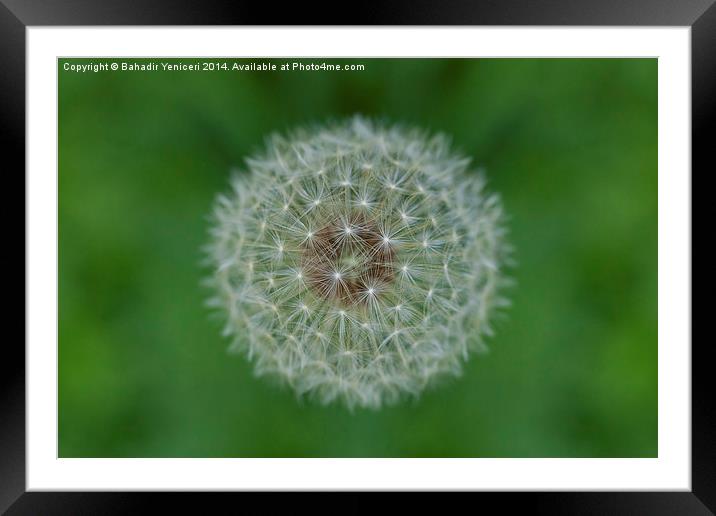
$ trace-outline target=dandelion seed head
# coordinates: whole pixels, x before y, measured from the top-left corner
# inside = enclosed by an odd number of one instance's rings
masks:
[[[297,130],[288,135],[273,135],[264,152],[247,161],[249,170],[232,178],[231,193],[217,197],[208,253],[215,270],[210,282],[215,291],[211,304],[222,310],[233,348],[242,349],[255,361],[257,374],[279,376],[299,394],[312,396],[325,403],[340,401],[349,406],[377,407],[398,401],[404,395],[416,395],[442,375],[458,375],[467,347],[479,349],[489,330],[488,322],[495,308],[506,304],[500,296],[503,279],[502,265],[508,253],[499,198],[485,193],[483,176],[468,169],[467,160],[451,151],[445,136],[431,136],[420,130],[378,124],[358,116],[326,127]]]

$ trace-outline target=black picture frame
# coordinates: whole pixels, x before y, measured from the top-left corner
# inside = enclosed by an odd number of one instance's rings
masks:
[[[9,227],[16,225],[17,213],[7,200],[19,198],[25,207],[25,29],[30,26],[53,25],[278,25],[298,23],[340,25],[426,25],[691,26],[692,33],[692,170],[713,171],[708,165],[712,144],[708,135],[713,133],[716,98],[716,7],[713,0],[513,0],[471,2],[467,0],[447,2],[407,1],[357,4],[350,19],[300,3],[278,7],[253,3],[174,0],[135,2],[112,0],[0,0],[0,128],[4,177],[20,181],[17,189],[8,187],[2,209]],[[492,498],[505,510],[527,508],[530,512],[554,514],[713,514],[716,510],[716,414],[711,396],[710,346],[707,342],[692,340],[692,492],[480,493],[475,496]],[[25,493],[25,352],[20,338],[5,339],[0,361],[0,510],[12,514],[114,514],[135,512],[168,502],[166,493]],[[21,252],[1,253],[7,271],[19,271],[26,259],[24,240]],[[207,512],[208,495],[181,495],[184,508]],[[371,503],[358,501],[353,507],[371,508]],[[21,276],[6,272],[8,278]],[[221,499],[238,495],[224,494]]]

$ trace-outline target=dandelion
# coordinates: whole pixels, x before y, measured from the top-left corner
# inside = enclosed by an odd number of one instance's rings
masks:
[[[468,170],[469,161],[451,152],[446,138],[396,126],[386,126],[357,117],[332,125],[296,131],[287,136],[273,135],[263,153],[247,160],[249,172],[233,176],[231,193],[217,197],[207,255],[214,272],[209,281],[215,293],[209,304],[220,307],[226,320],[224,333],[233,339],[232,349],[242,351],[254,361],[257,374],[278,376],[300,395],[311,395],[325,403],[340,400],[348,406],[378,407],[396,401],[404,394],[417,396],[440,376],[458,375],[469,351],[483,349],[484,336],[491,334],[490,319],[495,308],[506,303],[499,295],[508,248],[504,241],[502,205],[496,195],[486,193],[484,175]]]

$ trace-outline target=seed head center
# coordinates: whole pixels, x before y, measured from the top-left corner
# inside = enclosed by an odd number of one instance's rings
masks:
[[[366,303],[366,291],[373,297],[385,289],[377,286],[390,284],[395,278],[394,266],[395,254],[394,246],[382,236],[375,222],[358,213],[352,213],[342,219],[326,221],[322,228],[314,233],[310,245],[304,244],[302,254],[302,268],[305,272],[306,282],[316,296],[322,299],[331,301],[343,308]]]

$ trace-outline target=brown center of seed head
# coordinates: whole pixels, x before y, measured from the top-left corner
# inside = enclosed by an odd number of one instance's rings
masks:
[[[331,220],[303,245],[302,266],[309,286],[319,298],[336,302],[344,307],[364,305],[386,285],[393,281],[395,276],[394,267],[395,250],[392,243],[383,237],[375,223],[361,214],[352,213],[345,217],[339,217]]]

